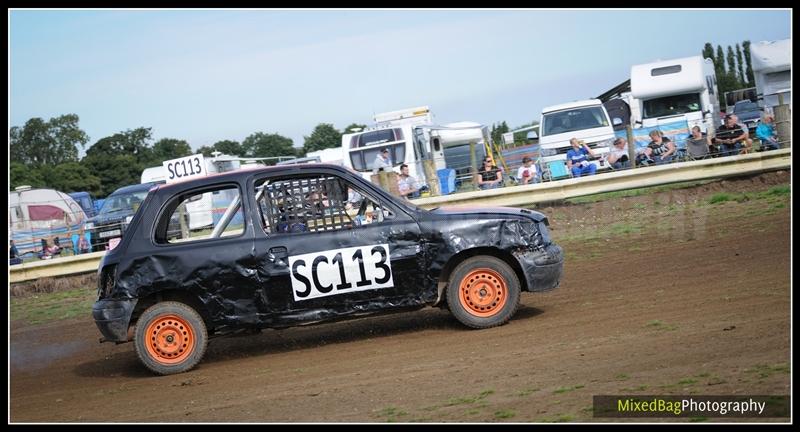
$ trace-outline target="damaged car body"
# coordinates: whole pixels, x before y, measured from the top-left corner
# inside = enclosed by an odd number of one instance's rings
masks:
[[[311,164],[231,172],[152,188],[119,245],[104,256],[98,271],[98,297],[92,313],[105,342],[134,342],[138,358],[152,371],[163,375],[189,370],[202,359],[210,336],[268,328],[282,328],[365,315],[435,306],[448,308],[459,321],[471,328],[489,328],[507,323],[518,307],[521,292],[548,291],[558,286],[563,268],[563,251],[550,239],[547,218],[539,212],[514,208],[441,208],[426,210],[393,196],[346,169],[335,165]],[[186,204],[207,193],[214,198],[213,227],[199,231],[184,229],[176,237],[170,228],[170,221],[186,213]]]

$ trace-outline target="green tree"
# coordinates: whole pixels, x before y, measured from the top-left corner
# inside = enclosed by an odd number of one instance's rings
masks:
[[[754,86],[755,84],[754,76],[752,68],[750,48],[750,40],[745,40],[742,45],[744,57],[745,58],[746,68],[745,72],[746,74],[747,80],[750,86]]]
[[[309,152],[330,148],[341,147],[341,133],[332,124],[326,123],[321,123],[315,127],[310,136],[304,136],[304,142],[301,153],[306,154]]]
[[[29,166],[17,161],[11,160],[9,167],[9,175],[10,177],[11,189],[24,185],[29,185],[35,188],[47,187],[47,185],[43,176],[40,168],[33,166]]]
[[[717,76],[718,80],[725,74],[725,70],[724,55],[721,45],[717,45],[716,56],[714,61],[715,67],[715,72]]]
[[[210,157],[212,156],[212,152],[216,151],[215,150],[213,146],[202,146],[197,150],[196,154],[201,154],[205,156],[206,157]]]
[[[79,117],[75,114],[68,114],[52,118],[46,122],[40,118],[33,118],[27,121],[23,127],[13,126],[9,131],[9,148],[11,160],[30,165],[53,165],[65,162],[78,160],[78,144],[82,149],[89,138],[86,133],[78,127]]]
[[[502,139],[502,135],[510,130],[506,122],[502,121],[496,125],[493,122],[492,128],[490,134],[491,138],[494,143],[501,144],[503,143]]]
[[[244,152],[242,146],[238,141],[228,140],[217,141],[213,146],[214,150],[215,150],[227,155],[237,156],[241,156]]]
[[[164,161],[181,157],[192,155],[193,152],[190,146],[185,140],[181,140],[169,138],[164,138],[154,143],[152,150],[152,156],[151,163],[154,165],[158,165]]]
[[[712,59],[713,62],[714,59],[714,49],[712,44],[707,42],[706,42],[702,51],[703,58],[708,58]]]
[[[43,172],[46,183],[49,187],[63,192],[68,192],[88,191],[94,196],[98,196],[102,193],[101,180],[96,176],[84,165],[78,162],[70,161],[58,165]]]
[[[351,124],[344,128],[343,130],[343,134],[350,133],[354,132],[350,129],[361,129],[362,131],[368,127],[364,124],[352,123]]]
[[[99,140],[87,150],[86,155],[81,162],[96,176],[100,178],[102,188],[97,197],[104,196],[123,186],[140,183],[142,173],[145,168],[160,164],[155,159],[149,143],[152,139],[151,128],[142,127],[132,130],[127,130]]]
[[[738,42],[735,46],[736,52],[736,58],[738,67],[739,81],[741,85],[741,89],[746,87],[746,77],[744,72],[742,51]]]
[[[246,157],[267,157],[290,156],[296,156],[296,151],[293,145],[293,140],[278,134],[269,134],[262,132],[256,132],[245,138],[242,144],[242,148]],[[274,163],[278,160],[273,161],[267,163]]]
[[[734,83],[738,81],[736,70],[735,55],[732,47],[729,45],[727,48],[727,57],[726,55],[727,63],[727,69],[728,75],[732,78],[731,82]],[[735,90],[735,88],[731,88],[730,90]]]

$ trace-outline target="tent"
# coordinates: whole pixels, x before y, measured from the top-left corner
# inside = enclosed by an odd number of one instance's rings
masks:
[[[13,191],[9,192],[9,234],[21,254],[41,251],[41,239],[51,240],[56,237],[67,240],[73,235],[82,231],[86,216],[82,208],[67,194],[51,189],[34,189],[29,186],[22,186]],[[69,243],[65,241],[62,246]]]

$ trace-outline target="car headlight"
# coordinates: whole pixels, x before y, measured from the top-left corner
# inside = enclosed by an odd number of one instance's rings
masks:
[[[134,216],[128,216],[127,218],[126,216],[125,223],[126,225],[131,223],[130,222],[132,221],[133,217]]]
[[[84,229],[87,230],[93,230],[94,228],[94,223],[92,222],[86,222],[84,225]]]

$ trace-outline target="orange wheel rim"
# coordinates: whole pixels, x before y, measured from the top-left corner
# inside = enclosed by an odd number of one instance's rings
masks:
[[[473,315],[480,317],[490,317],[502,310],[507,300],[508,294],[507,286],[504,279],[500,274],[493,270],[484,268],[474,270],[465,276],[461,281],[459,287],[459,299],[462,306]]]
[[[146,345],[149,355],[158,362],[164,364],[175,364],[183,362],[193,351],[195,344],[195,336],[192,328],[185,319],[175,315],[165,315],[157,318],[148,325],[146,333],[147,341]]]

